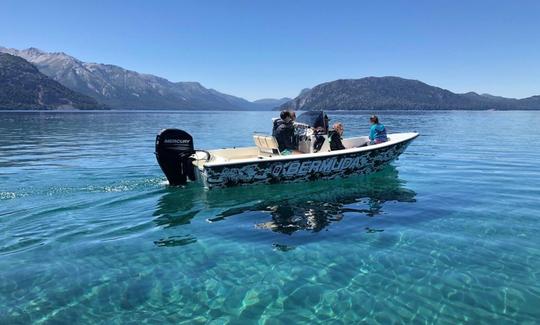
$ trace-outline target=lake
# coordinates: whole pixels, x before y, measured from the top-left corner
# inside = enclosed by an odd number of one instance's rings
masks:
[[[230,188],[206,191],[193,184],[181,189],[168,187],[153,154],[155,136],[161,128],[177,127],[193,134],[196,148],[206,149],[252,145],[252,131],[270,132],[273,112],[0,112],[0,324],[55,323],[207,323],[354,323],[538,323],[540,311],[540,112],[403,111],[378,114],[390,132],[419,131],[420,135],[392,166],[376,174],[328,181]],[[368,134],[369,113],[330,112],[331,122],[344,121],[346,137]]]

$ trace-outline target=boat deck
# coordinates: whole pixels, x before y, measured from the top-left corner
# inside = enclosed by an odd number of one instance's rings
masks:
[[[288,160],[292,158],[311,158],[337,155],[355,152],[367,151],[393,145],[397,143],[417,137],[418,133],[397,133],[388,135],[389,140],[384,143],[373,145],[368,145],[369,141],[367,136],[347,138],[342,141],[346,149],[337,151],[320,151],[316,153],[306,153],[296,152],[290,155],[270,154],[261,152],[260,148],[256,146],[250,147],[243,147],[219,149],[209,151],[212,158],[208,161],[205,160],[205,154],[201,153],[196,154],[196,160],[194,164],[201,169],[207,166],[251,162],[255,162],[263,160]]]

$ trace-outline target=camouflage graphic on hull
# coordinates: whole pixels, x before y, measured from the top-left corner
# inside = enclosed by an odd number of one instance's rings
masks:
[[[279,161],[265,161],[244,163],[220,166],[205,167],[201,174],[205,186],[209,188],[224,187],[253,184],[264,184],[296,182],[319,179],[330,179],[338,177],[345,177],[352,174],[366,174],[378,171],[395,159],[403,152],[413,139],[390,146],[366,151],[344,154],[337,152],[335,156],[328,156],[319,158],[315,157],[290,156],[291,160]]]

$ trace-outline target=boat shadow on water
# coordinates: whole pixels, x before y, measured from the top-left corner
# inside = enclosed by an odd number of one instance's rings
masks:
[[[159,199],[154,215],[154,222],[162,228],[183,227],[195,221],[207,220],[202,227],[206,228],[204,233],[221,234],[229,239],[271,241],[275,249],[287,251],[306,241],[319,240],[325,236],[313,236],[332,227],[336,229],[342,220],[356,217],[375,217],[383,213],[383,208],[386,202],[415,202],[416,193],[405,187],[405,182],[398,177],[398,172],[392,165],[373,175],[337,179],[287,184],[263,185],[229,188],[206,191],[196,186],[187,186],[183,188],[167,188],[165,194]],[[180,246],[196,242],[197,231],[190,229],[189,235],[167,237],[154,242],[159,246]],[[369,233],[380,232],[384,230],[365,226],[362,231]],[[279,244],[275,242],[287,242],[287,244]]]

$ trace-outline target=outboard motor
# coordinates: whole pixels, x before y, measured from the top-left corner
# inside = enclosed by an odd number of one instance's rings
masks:
[[[175,129],[164,129],[156,136],[155,152],[157,160],[161,168],[168,180],[170,185],[182,185],[186,184],[188,179],[194,181],[196,178],[193,162],[194,160],[191,156],[195,153],[192,136],[183,130]]]

